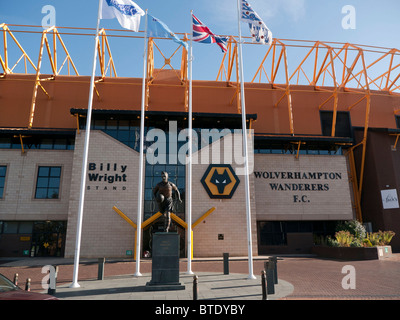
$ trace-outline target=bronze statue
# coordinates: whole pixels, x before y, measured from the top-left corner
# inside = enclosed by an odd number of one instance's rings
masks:
[[[160,213],[162,213],[164,217],[164,232],[169,232],[170,225],[171,219],[170,214],[173,208],[173,201],[172,196],[174,191],[176,192],[179,202],[182,203],[179,191],[175,184],[168,181],[168,173],[164,171],[161,173],[162,181],[155,186],[153,190],[153,194],[157,202]]]

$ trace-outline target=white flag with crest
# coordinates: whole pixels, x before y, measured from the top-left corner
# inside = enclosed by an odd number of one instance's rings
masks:
[[[267,44],[271,45],[272,41],[272,33],[265,24],[260,17],[252,8],[248,1],[241,0],[241,21],[246,22],[250,25],[249,26],[253,42],[259,42],[257,43]]]
[[[102,5],[102,9],[100,19],[110,19],[117,18],[117,19],[122,27],[133,31],[138,33],[140,23],[140,19],[145,13],[137,4],[130,0],[103,0]]]

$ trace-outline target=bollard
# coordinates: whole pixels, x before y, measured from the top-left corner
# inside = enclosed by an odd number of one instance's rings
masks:
[[[269,260],[273,263],[274,271],[274,284],[278,284],[277,266],[277,262],[278,260],[276,256],[272,257],[270,257]]]
[[[193,300],[198,300],[198,276],[194,275],[196,276],[193,276]]]
[[[25,291],[30,291],[31,287],[31,279],[29,278],[27,278],[25,286]]]
[[[14,285],[18,286],[18,273],[15,273],[13,281]]]
[[[271,261],[267,261],[266,263],[265,261],[265,267],[267,278],[267,293],[269,294],[273,294],[275,293],[274,284],[274,267],[272,262]]]
[[[261,277],[262,281],[261,286],[262,284],[262,300],[267,300],[267,296],[266,279],[266,273],[264,269],[261,273]]]
[[[224,274],[227,275],[229,274],[229,253],[223,253],[223,260],[224,270]]]
[[[56,292],[56,287],[58,271],[59,267],[57,266],[50,269],[50,274],[48,284],[49,282],[48,290],[48,294],[50,295],[54,295]]]
[[[103,280],[104,278],[104,272],[105,258],[98,258],[98,280]]]

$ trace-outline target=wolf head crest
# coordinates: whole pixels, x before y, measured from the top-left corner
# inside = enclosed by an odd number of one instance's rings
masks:
[[[215,170],[210,180],[211,183],[215,185],[218,189],[218,192],[221,194],[225,193],[224,192],[225,186],[229,184],[232,181],[227,170],[225,169],[222,174],[219,174],[217,170]]]
[[[205,190],[208,194],[211,199],[231,199],[240,181],[232,167],[228,164],[210,164],[206,170],[201,180],[201,182]]]

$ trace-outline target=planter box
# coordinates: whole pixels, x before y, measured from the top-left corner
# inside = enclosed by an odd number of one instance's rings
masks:
[[[368,248],[346,247],[339,247],[317,246],[312,247],[312,253],[316,254],[316,255],[321,257],[337,259],[346,260],[372,260],[377,259],[382,260],[390,257],[392,254],[391,246],[381,246]]]

